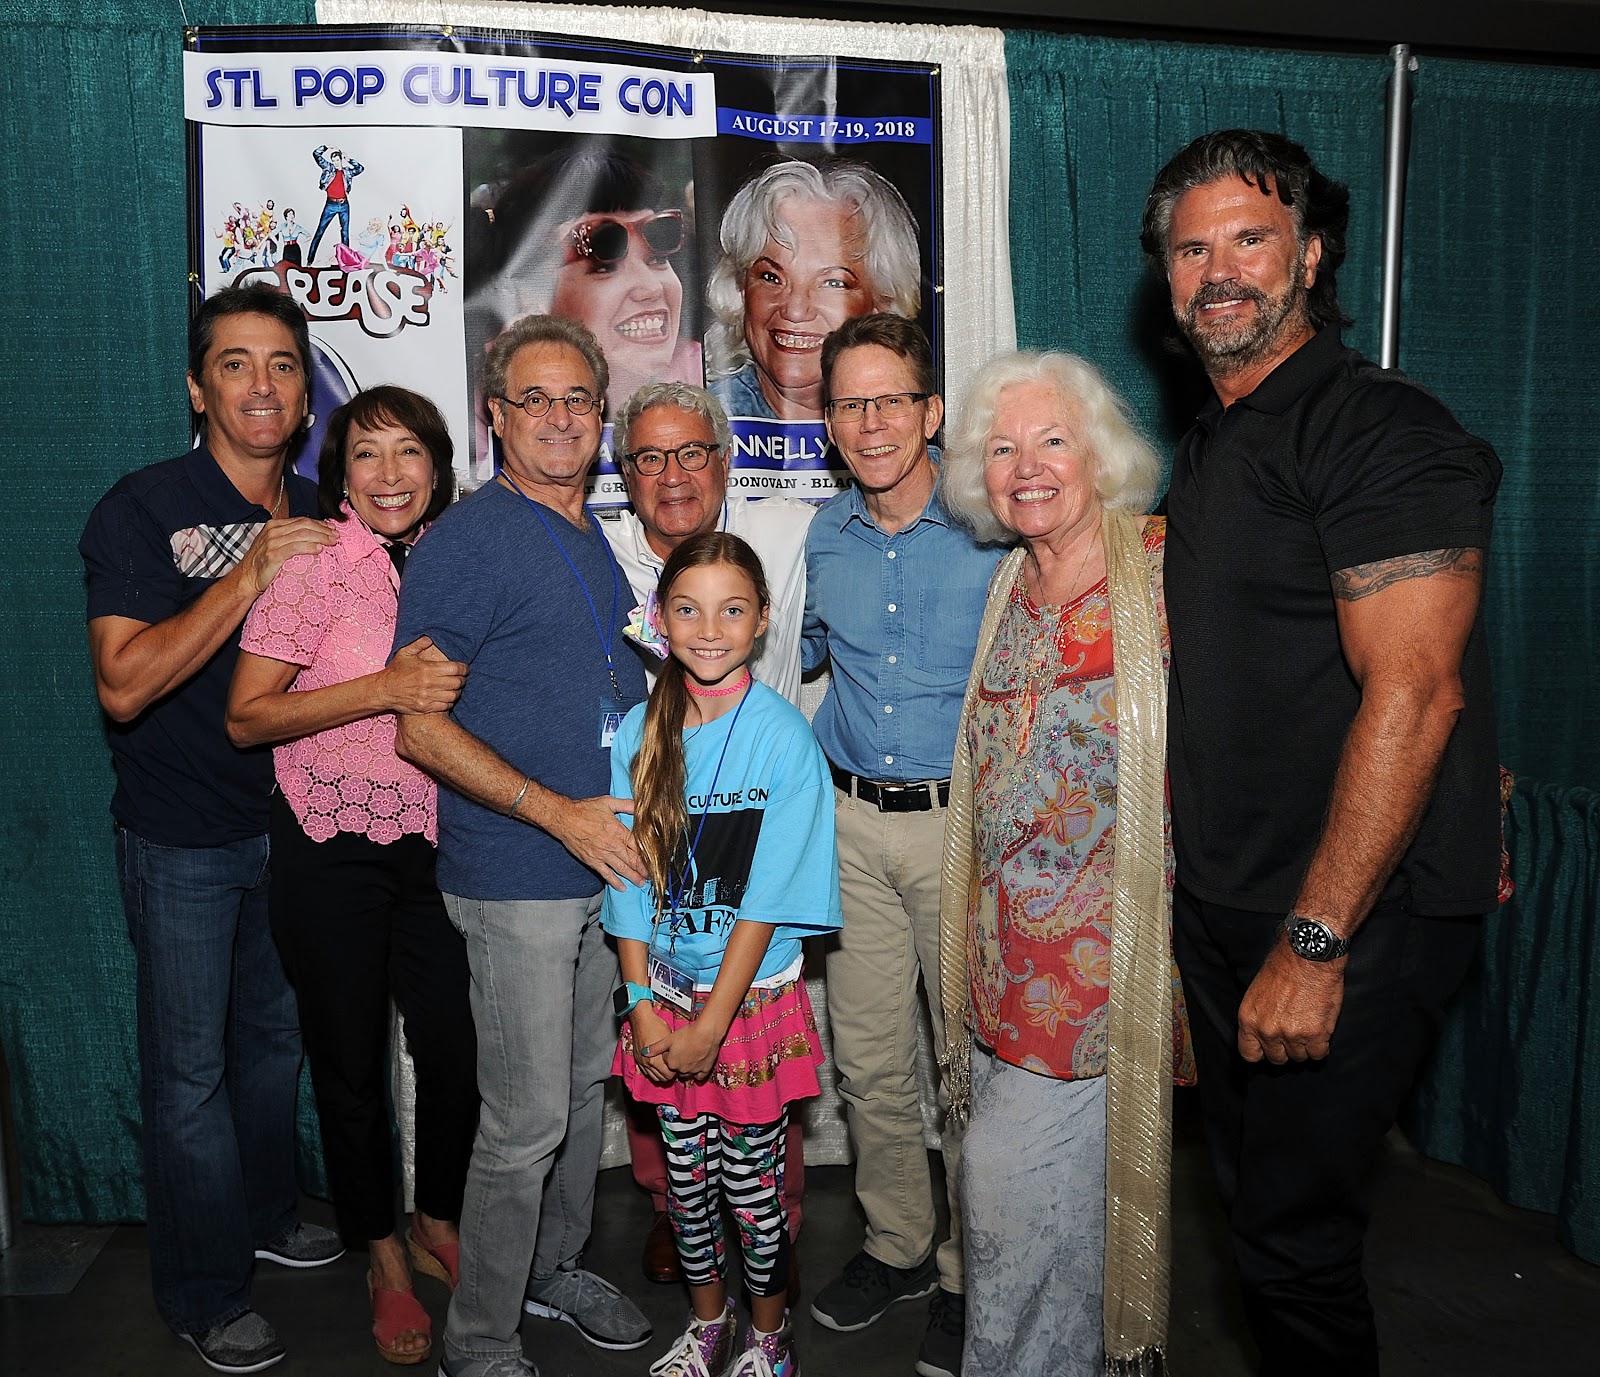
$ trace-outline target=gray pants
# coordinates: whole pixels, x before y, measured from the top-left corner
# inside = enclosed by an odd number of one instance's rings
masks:
[[[600,896],[566,901],[487,901],[444,895],[450,919],[466,938],[471,980],[471,1006],[478,1039],[477,1073],[482,1107],[467,1180],[462,1218],[460,1280],[449,1310],[444,1346],[450,1359],[469,1361],[521,1355],[522,1303],[530,1277],[544,1278],[580,1252],[589,1236],[601,1143],[603,1092],[618,1036],[610,996],[618,978],[617,960],[599,924]]]
[[[1102,1300],[1105,1221],[1105,1079],[1057,1080],[999,1061],[987,1048],[975,1044],[972,1057],[972,1108],[961,1157],[961,1189],[966,1251],[966,1331],[963,1377],[1097,1377],[1103,1372]]]

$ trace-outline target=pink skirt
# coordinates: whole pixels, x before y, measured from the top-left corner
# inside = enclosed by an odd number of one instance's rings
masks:
[[[684,1078],[661,1086],[642,1073],[634,1059],[631,1024],[625,1020],[612,1071],[621,1075],[630,1094],[641,1103],[672,1105],[688,1118],[708,1113],[733,1124],[760,1124],[776,1122],[786,1104],[820,1094],[817,1070],[824,1060],[811,1003],[802,978],[771,989],[751,988],[730,1026],[711,1075],[703,1085]],[[657,1011],[673,1031],[692,1021],[668,1006],[657,1004]],[[698,1016],[710,994],[706,992],[695,995],[695,1012]]]

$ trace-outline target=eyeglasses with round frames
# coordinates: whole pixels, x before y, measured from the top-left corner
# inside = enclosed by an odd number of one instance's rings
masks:
[[[865,419],[869,405],[876,408],[881,418],[891,420],[909,414],[916,404],[928,400],[930,393],[908,392],[860,398],[834,398],[827,405],[828,414],[836,424],[860,425]]]
[[[598,404],[598,400],[585,390],[576,389],[563,396],[553,396],[537,390],[531,391],[520,400],[503,395],[500,400],[524,411],[531,419],[537,419],[545,415],[556,402],[561,402],[571,415],[579,416],[589,414]]]
[[[643,449],[631,452],[625,456],[628,463],[639,473],[646,476],[653,476],[664,471],[669,460],[675,460],[683,472],[695,472],[705,468],[712,454],[721,448],[720,443],[691,442],[673,449]]]
[[[629,224],[609,217],[581,221],[568,232],[573,251],[580,257],[588,258],[602,265],[613,265],[626,259],[630,250],[632,233],[637,233],[653,256],[666,257],[677,254],[685,244],[685,232],[681,210],[659,212],[650,218]]]

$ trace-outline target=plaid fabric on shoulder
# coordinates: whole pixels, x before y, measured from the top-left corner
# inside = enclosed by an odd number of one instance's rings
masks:
[[[218,578],[232,570],[250,549],[263,524],[257,521],[219,526],[194,526],[174,532],[170,538],[175,565],[184,576],[195,578]]]

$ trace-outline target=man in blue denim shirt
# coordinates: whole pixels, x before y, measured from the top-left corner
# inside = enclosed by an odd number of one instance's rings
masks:
[[[820,1324],[842,1331],[864,1328],[897,1301],[936,1294],[916,1370],[928,1377],[954,1377],[959,1371],[964,1312],[959,1206],[956,1197],[959,1141],[948,1123],[943,1138],[952,1235],[933,1256],[935,1214],[915,1072],[918,980],[921,973],[938,1052],[944,1037],[938,978],[940,864],[954,739],[990,577],[1001,551],[976,546],[933,496],[938,470],[929,444],[943,420],[928,341],[916,325],[896,315],[856,316],[828,337],[822,355],[828,431],[856,485],[821,507],[808,533],[803,661],[806,671],[831,661],[832,684],[813,724],[835,780],[844,929],[828,960],[828,1003],[836,1064],[856,1158],[856,1191],[868,1223],[864,1247],[817,1297],[811,1311]]]

